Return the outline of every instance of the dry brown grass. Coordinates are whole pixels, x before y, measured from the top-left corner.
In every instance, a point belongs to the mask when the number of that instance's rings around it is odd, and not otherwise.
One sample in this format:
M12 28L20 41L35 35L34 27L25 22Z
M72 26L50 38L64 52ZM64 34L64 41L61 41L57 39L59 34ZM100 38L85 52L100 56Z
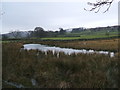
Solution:
M108 40L96 40L82 41L45 41L41 42L41 40L39 43L51 45L62 47L74 48L79 49L88 49L101 50L116 51L118 51L118 42L120 39L110 39Z
M119 74L120 68L120 62L118 56L120 53L117 53L115 57L111 58L109 56L97 54L79 54L77 55L73 54L69 56L64 54L65 53L60 53L60 58L56 58L58 57L56 55L52 55L52 52L49 52L47 56L42 52L39 51L39 56L36 55L38 51L37 50L23 51L20 52L20 47L24 44L22 43L3 43L3 50L2 54L3 60L3 71L2 76L3 74L3 80L9 81L12 82L16 82L22 84L27 87L44 88L98 88L119 87L120 85L120 76L119 78L120 72ZM33 78L37 81L37 85L33 86L30 80L32 78ZM88 42L92 43L96 43L98 41L86 41L88 44ZM67 43L73 43L71 42L66 43L64 42L60 42L66 45L72 45ZM11 87L11 86L3 84L3 87ZM108 39L109 43L111 42ZM102 41L101 41L102 43L104 42Z

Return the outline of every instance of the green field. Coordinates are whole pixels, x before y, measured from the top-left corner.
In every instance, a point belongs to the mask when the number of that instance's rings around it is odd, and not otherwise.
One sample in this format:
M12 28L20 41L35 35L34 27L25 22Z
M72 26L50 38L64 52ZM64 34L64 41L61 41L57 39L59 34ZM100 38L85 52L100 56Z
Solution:
M90 29L92 30L86 29L88 30L81 31L74 33L76 32L71 32L60 35L58 35L55 37L47 37L41 39L43 40L69 40L84 39L91 39L102 38L106 38L117 37L118 35L118 29L117 28L111 29L104 29L106 28L98 30Z
M42 38L42 40L70 40L83 39L91 39L102 38L106 38L115 37L116 36L117 37L119 35L112 35L108 36L104 35L82 35L79 37L52 37L46 38Z

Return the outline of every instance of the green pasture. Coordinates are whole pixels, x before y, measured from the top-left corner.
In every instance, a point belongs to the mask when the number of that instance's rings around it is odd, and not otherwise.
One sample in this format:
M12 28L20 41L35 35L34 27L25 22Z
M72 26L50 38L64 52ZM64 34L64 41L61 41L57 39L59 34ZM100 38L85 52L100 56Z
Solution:
M119 36L117 35L108 35L110 36L102 35L82 35L79 37L55 37L43 38L40 39L44 40L70 40L83 39L90 39L103 38L108 38L116 36Z

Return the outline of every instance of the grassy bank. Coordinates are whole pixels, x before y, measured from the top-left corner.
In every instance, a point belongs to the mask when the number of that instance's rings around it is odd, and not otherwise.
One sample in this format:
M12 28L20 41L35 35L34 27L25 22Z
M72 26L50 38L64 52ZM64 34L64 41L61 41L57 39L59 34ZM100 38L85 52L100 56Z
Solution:
M23 42L18 42L16 43L3 43L3 50L2 54L3 62L3 71L2 76L3 74L3 80L5 80L11 82L15 82L24 85L25 87L42 88L98 88L119 87L120 81L120 72L119 74L120 68L120 63L118 57L118 53L114 55L116 56L112 58L108 56L99 54L79 54L77 55L73 54L69 56L64 54L65 53L60 53L60 57L58 59L56 54L54 55L53 56L52 52L48 52L48 55L45 55L44 53L37 50L33 50L27 51L26 50L20 51L20 49L23 44ZM3 82L3 88L9 87L13 88L13 86L7 85ZM69 42L68 43L62 42L61 43L57 42L56 45L59 43L61 45L67 45L66 47L68 46ZM31 79L37 80L36 81L36 85L32 85ZM74 47L78 44L72 44ZM52 44L51 45L55 44L55 43L51 42ZM51 43L49 41L48 44L50 44ZM47 42L43 43L45 44L46 43L47 44ZM37 54L39 51L39 55Z

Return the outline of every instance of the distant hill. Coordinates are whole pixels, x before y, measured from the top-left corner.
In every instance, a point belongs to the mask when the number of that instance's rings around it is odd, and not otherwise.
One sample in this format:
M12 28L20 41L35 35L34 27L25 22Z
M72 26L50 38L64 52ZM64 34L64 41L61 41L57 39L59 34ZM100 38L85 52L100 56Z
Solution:
M120 26L116 26L118 25L114 26L103 27L89 28L81 28L83 27L77 28L72 28L64 29L65 31L65 33L63 34L58 33L61 31L54 32L52 31L44 31L46 34L45 38L46 37L84 37L82 36L86 37L88 35L94 36L94 35L98 36L96 35L106 35L110 36L108 35L114 36L118 35L118 30ZM2 36L4 39L9 38L25 38L29 37L32 38L32 37L31 33L34 31L17 31L19 32L16 31L14 32L13 32L5 34L0 35L0 39Z
M15 37L20 38L24 38L29 37L27 36L31 33L28 31L19 31L19 33L13 32L14 33L10 32L12 33L2 34L2 37L13 38L17 38ZM17 36L17 34L18 34L18 35Z

